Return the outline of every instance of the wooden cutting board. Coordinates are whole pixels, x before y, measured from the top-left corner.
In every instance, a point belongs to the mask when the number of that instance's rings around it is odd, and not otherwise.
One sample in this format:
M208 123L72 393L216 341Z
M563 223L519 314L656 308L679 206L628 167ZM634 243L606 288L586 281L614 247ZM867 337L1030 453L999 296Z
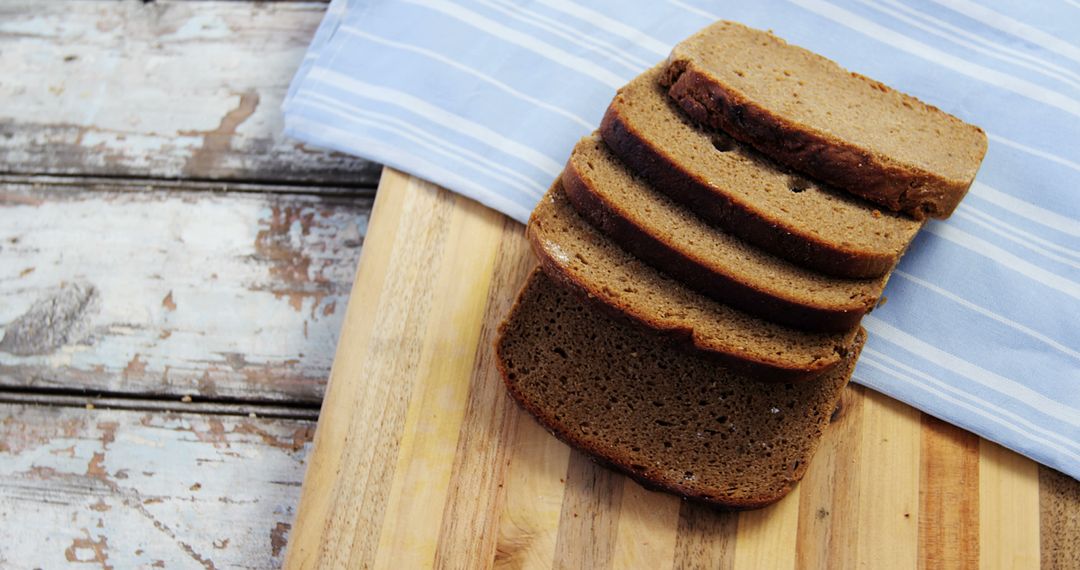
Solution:
M1080 486L1073 480L880 394L853 385L845 393L839 415L801 484L786 499L767 509L744 513L719 513L643 487L594 463L553 438L508 399L492 360L495 331L534 262L519 224L476 203L387 168L381 182L320 419L287 556L288 568L768 568L1077 567L1080 562Z

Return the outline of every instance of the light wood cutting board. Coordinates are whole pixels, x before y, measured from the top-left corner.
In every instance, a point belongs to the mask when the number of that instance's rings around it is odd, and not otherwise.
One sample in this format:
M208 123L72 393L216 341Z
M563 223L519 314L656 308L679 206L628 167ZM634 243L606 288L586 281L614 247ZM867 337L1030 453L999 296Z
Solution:
M476 203L387 168L381 182L320 419L287 556L288 568L749 568L1051 568L1076 568L1080 560L1080 486L1073 480L874 392L852 385L843 396L841 410L802 483L786 499L767 509L744 513L721 513L647 490L569 450L508 400L492 359L496 328L534 262L521 225Z

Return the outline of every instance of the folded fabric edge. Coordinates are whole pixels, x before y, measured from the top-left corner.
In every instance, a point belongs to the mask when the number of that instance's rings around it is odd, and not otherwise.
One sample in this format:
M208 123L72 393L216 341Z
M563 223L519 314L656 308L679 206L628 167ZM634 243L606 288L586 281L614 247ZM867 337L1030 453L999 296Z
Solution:
M347 12L351 0L332 0L327 9L291 82L281 105L281 109L286 113L295 94L301 87L310 70L324 52L324 48L330 43Z
M1061 453L1054 453L1045 446L1032 443L1031 438L1015 437L1008 437L1007 432L1000 429L991 429L972 420L976 415L953 414L940 396L922 397L914 390L906 391L885 383L878 382L872 377L861 377L857 369L856 374L852 377L852 381L890 397L948 423L973 433L984 439L996 443L1016 452L1034 461L1063 473L1080 481L1080 461L1071 461Z
M521 223L526 223L532 210L506 199L453 172L432 163L420 155L408 152L383 143L377 140L330 126L286 114L284 132L288 136L309 145L361 157L406 172L474 200L485 206L504 213ZM365 149L363 153L357 153L358 148Z

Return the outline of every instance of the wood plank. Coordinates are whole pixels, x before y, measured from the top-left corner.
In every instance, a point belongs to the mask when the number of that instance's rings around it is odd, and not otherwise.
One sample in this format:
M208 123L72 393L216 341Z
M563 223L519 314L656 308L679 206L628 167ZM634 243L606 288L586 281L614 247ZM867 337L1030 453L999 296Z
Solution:
M451 482L470 391L481 333L497 251L493 249L455 260L430 274L429 287L455 302L432 304L429 324L418 339L421 357L415 376L395 379L415 382L408 404L394 474L387 501L387 513L379 540L375 568L425 567L434 563L443 517L456 517L457 513L444 510L449 497L458 495L451 492ZM466 250L476 243L499 242L506 224L498 214L470 201L453 210L445 233L434 235L429 245L441 244L448 248ZM497 396L492 390L486 390L488 397ZM455 487L461 486L461 480L453 482ZM475 224L453 218L460 217Z
M1050 468L1039 466L1040 507L1041 568L1045 570L1070 568L1080 562L1080 482Z
M490 300L485 309L468 399L460 427L450 484L451 493L447 498L438 535L438 548L434 566L442 568L468 568L480 560L496 562L500 551L500 520L491 514L501 512L512 487L511 465L514 461L520 416L525 416L507 395L501 375L497 371L493 347L499 331L496 325L512 306L518 289L535 263L524 240L520 239L522 226L506 217L496 240L500 243L487 296ZM536 495L529 495L529 501L536 502ZM541 449L550 448L550 444L541 444Z
M918 538L921 435L921 414L916 410L882 394L865 389L862 415L860 453L856 467L859 471L859 498L856 530L857 542L855 567L874 567L884 561L897 568L916 568L918 556Z
M648 568L656 570L674 569L679 520L682 501L678 497L665 493L647 490L632 480L627 480L623 487L618 526L614 545L613 568Z
M797 567L802 568L837 568L854 566L857 554L858 541L853 539L859 533L858 506L861 501L860 475L863 414L866 389L862 386L849 384L842 395L838 408L833 414L830 426L800 485L800 512L796 550Z
M195 398L319 404L323 393L370 210L370 197L326 197L254 192L222 194L197 191L143 189L112 189L99 179L90 192L73 184L8 184L0 188L0 386L21 389L157 396L173 400L189 394Z
M565 478L571 455L570 448L555 438L526 413L516 408L516 426L505 485L505 498L501 510L488 514L498 519L499 528L494 567L505 569L537 570L553 568L563 502L566 488Z
M979 438L971 433L925 414L922 417L922 440L920 470L919 545L919 568L924 569L977 569L979 558Z
M624 476L597 464L589 457L577 451L572 451L565 479L566 487L564 494L553 564L554 568L578 568L613 569L614 546L619 522L624 487L631 484Z
M5 529L0 566L26 568L66 568L85 563L107 568L176 568L277 567L281 562L314 426L310 421L93 410L0 404L0 528Z
M0 3L0 68L5 71L0 93L0 170L7 172L243 180L266 180L375 186L379 168L368 161L306 147L284 136L280 106L290 81L327 6L308 2L143 2L14 0Z
M979 451L979 488L980 522L979 567L985 569L1036 568L1040 562L1040 522L1038 466L1032 461L987 440L980 440Z
M470 331L477 330L484 311L464 312L453 309L467 304L473 289L485 294L490 277L460 270L471 259L493 259L500 242L492 239L465 243L445 239L454 223L501 228L503 218L452 194L388 169L377 195L375 220L368 235L371 254L363 256L346 322L356 325L344 328L326 402L356 402L351 414L331 417L319 431L315 447L321 450L311 465L298 518L299 533L288 560L291 567L348 567L373 563L386 519L386 507L401 446L400 439L416 377L426 374L423 351L436 346L467 351L457 357L472 358L476 340ZM413 285L436 282L458 283L444 290ZM394 353L394 359L375 359L372 354ZM463 337L448 324L453 323L466 333ZM446 377L440 381L457 382L458 378ZM468 211L469 220L462 219L462 211ZM430 437L443 437L446 433L432 433ZM436 337L425 341L430 330Z
M737 527L736 546L734 553L734 569L739 570L787 570L795 568L797 548L799 509L801 488L797 486L790 494L780 501L766 508L740 513Z
M688 502L684 502L680 510L674 561L674 568L706 568L712 570L731 570L734 566L734 556L739 513L722 513L703 505Z

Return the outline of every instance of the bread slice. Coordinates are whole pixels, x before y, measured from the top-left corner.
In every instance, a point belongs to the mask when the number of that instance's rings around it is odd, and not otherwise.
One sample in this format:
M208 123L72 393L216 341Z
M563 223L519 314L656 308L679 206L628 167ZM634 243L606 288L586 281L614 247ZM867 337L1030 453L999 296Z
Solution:
M579 214L629 252L692 288L728 305L771 321L809 330L848 331L857 325L863 315L875 306L888 277L860 280L832 277L808 270L769 254L705 222L651 187L622 164L595 134L581 140L574 149L562 177L564 191Z
M657 344L652 336L600 314L537 271L530 278L501 328L496 345L498 365L512 397L563 441L624 472L645 485L729 509L761 508L782 498L802 478L839 401L865 336L862 330L843 363L813 383L766 384L704 358L691 356Z
M855 329L840 333L806 332L769 322L734 309L694 292L665 276L619 247L580 217L569 203L558 180L534 210L527 229L528 236L545 272L554 279L610 313L665 336L678 344L723 360L730 365L757 374L760 378L779 381L809 380L838 365L843 359L856 333Z
M822 187L785 171L756 152L720 133L697 127L679 109L659 83L662 68L656 66L621 88L609 107L599 129L604 140L621 161L660 190L710 222L771 253L801 266L827 274L852 278L870 278L882 276L894 266L922 224L904 215L880 212L873 205L850 194Z
M723 21L710 25L677 45L672 51L662 80L687 114L703 124L723 130L782 164L896 211L903 211L919 219L929 216L943 218L951 214L970 187L988 146L985 133L979 128L867 77L848 71L824 57L788 43L770 33Z

